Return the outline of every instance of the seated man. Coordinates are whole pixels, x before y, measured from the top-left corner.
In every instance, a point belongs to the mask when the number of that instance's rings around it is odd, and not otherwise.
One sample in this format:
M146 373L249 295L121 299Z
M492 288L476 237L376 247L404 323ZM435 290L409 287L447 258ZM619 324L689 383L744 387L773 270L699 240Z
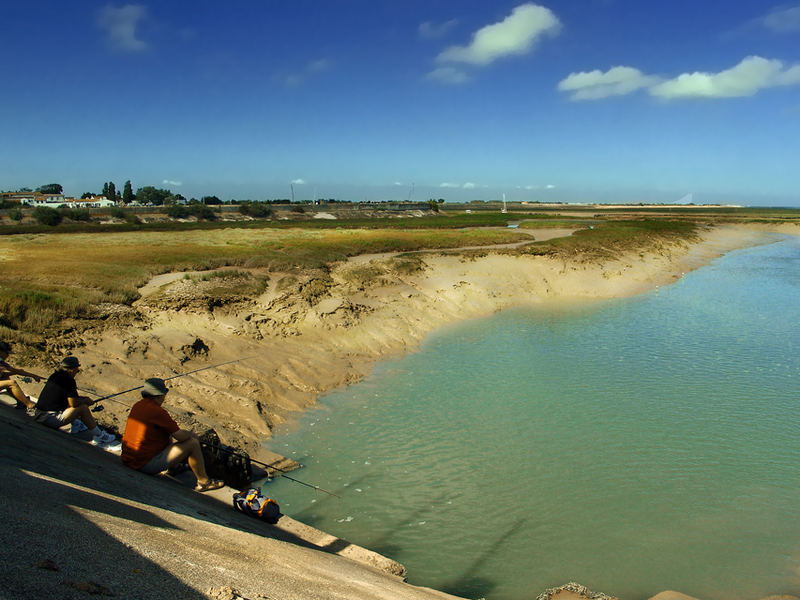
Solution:
M35 417L36 421L52 428L59 428L79 419L86 425L92 435L92 443L107 450L116 451L120 449L120 445L115 436L101 429L92 415L89 406L96 402L85 396L78 395L75 377L80 369L80 364L77 358L73 356L67 356L62 361L59 369L50 376L41 392L36 406Z
M180 429L178 425L162 406L168 390L164 381L158 378L150 378L145 381L141 393L142 399L131 408L122 440L122 462L129 467L150 474L157 474L187 459L189 466L197 478L196 491L203 492L223 487L224 482L208 478L199 440L192 432Z
M4 341L0 341L0 391L8 390L16 401L16 408L21 409L32 409L35 405L31 400L23 391L17 382L10 377L16 375L31 377L38 382L42 379L37 375L18 368L13 367L5 361L11 353L11 345Z

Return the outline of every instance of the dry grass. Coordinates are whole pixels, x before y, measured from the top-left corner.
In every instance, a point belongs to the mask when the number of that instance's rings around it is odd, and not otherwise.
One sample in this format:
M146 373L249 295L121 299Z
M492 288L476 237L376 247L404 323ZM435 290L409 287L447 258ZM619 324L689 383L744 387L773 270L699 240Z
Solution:
M92 319L94 306L104 303L131 304L138 296L137 289L157 274L176 271L214 269L225 266L260 267L284 271L318 268L354 255L504 243L524 239L524 234L503 230L420 230L276 229L228 229L194 230L175 232L151 231L109 233L37 234L8 235L0 238L0 327L4 327L4 337L21 340L30 334L39 335L58 327L65 320Z

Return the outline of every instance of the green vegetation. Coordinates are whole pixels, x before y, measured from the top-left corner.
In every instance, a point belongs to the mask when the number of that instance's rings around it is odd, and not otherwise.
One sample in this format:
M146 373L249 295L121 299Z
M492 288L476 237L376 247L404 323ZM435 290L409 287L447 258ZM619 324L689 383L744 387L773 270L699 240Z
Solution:
M217 279L227 280L243 278L244 279L248 279L252 276L251 272L231 269L231 270L212 271L212 272L203 274L200 279L203 281L211 281Z
M623 252L634 249L647 250L668 242L683 242L696 239L698 226L695 222L668 220L638 219L640 220L608 221L577 231L571 236L533 243L505 251L505 253L520 255L542 255L565 258L577 259L582 261L618 258Z
M53 184L48 184L40 186L36 191L40 193L49 194L60 194L63 192L63 188L60 184L56 183L51 183Z
M253 217L254 218L264 218L268 217L272 214L272 210L265 203L257 202L251 202L247 201L240 204L238 209L241 214Z
M61 213L62 217L67 218L73 221L88 222L91 220L90 214L88 210L84 209L77 209L66 207L60 207L59 212Z
M130 180L127 180L124 185L123 193L122 196L122 200L125 205L130 204L135 198L132 189L132 185Z
M183 219L193 216L202 220L212 220L216 219L216 214L211 207L201 204L192 204L188 205L176 204L172 204L167 209L167 215L172 218Z
M48 227L54 227L60 223L61 223L63 217L60 211L54 208L40 206L33 209L32 215L37 222Z

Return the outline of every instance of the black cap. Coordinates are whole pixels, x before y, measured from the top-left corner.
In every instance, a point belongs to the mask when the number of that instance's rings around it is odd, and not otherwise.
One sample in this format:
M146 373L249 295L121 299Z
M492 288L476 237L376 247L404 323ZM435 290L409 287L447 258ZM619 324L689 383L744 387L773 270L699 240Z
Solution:
M79 361L75 356L68 356L63 358L61 362L61 368L66 369L73 369L81 367Z
M142 396L161 396L167 393L168 389L163 379L157 378L148 378L142 387Z

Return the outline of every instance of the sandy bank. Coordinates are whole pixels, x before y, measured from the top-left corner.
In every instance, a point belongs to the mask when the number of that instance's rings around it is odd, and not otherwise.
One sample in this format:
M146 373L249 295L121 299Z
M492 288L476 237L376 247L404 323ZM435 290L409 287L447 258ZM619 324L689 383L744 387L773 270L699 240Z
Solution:
M397 256L359 257L328 269L297 274L271 273L267 289L258 297L220 300L202 279L167 275L145 287L146 294L121 321L112 316L80 340L84 344L72 350L86 366L77 383L104 395L139 385L146 376L163 377L237 359L247 359L173 380L167 406L181 424L196 430L214 426L224 441L241 443L263 460L278 459L260 446L274 428L315 403L320 394L360 380L378 360L415 350L429 332L448 323L483 316L514 306L630 296L674 281L684 273L705 264L730 250L767 241L769 231L797 233L800 228L792 226L719 226L702 232L697 243L668 245L644 252L632 252L605 262L569 261L542 256L510 256L498 250L431 252ZM135 392L106 403L100 418L110 425L123 427L129 405L137 398Z

